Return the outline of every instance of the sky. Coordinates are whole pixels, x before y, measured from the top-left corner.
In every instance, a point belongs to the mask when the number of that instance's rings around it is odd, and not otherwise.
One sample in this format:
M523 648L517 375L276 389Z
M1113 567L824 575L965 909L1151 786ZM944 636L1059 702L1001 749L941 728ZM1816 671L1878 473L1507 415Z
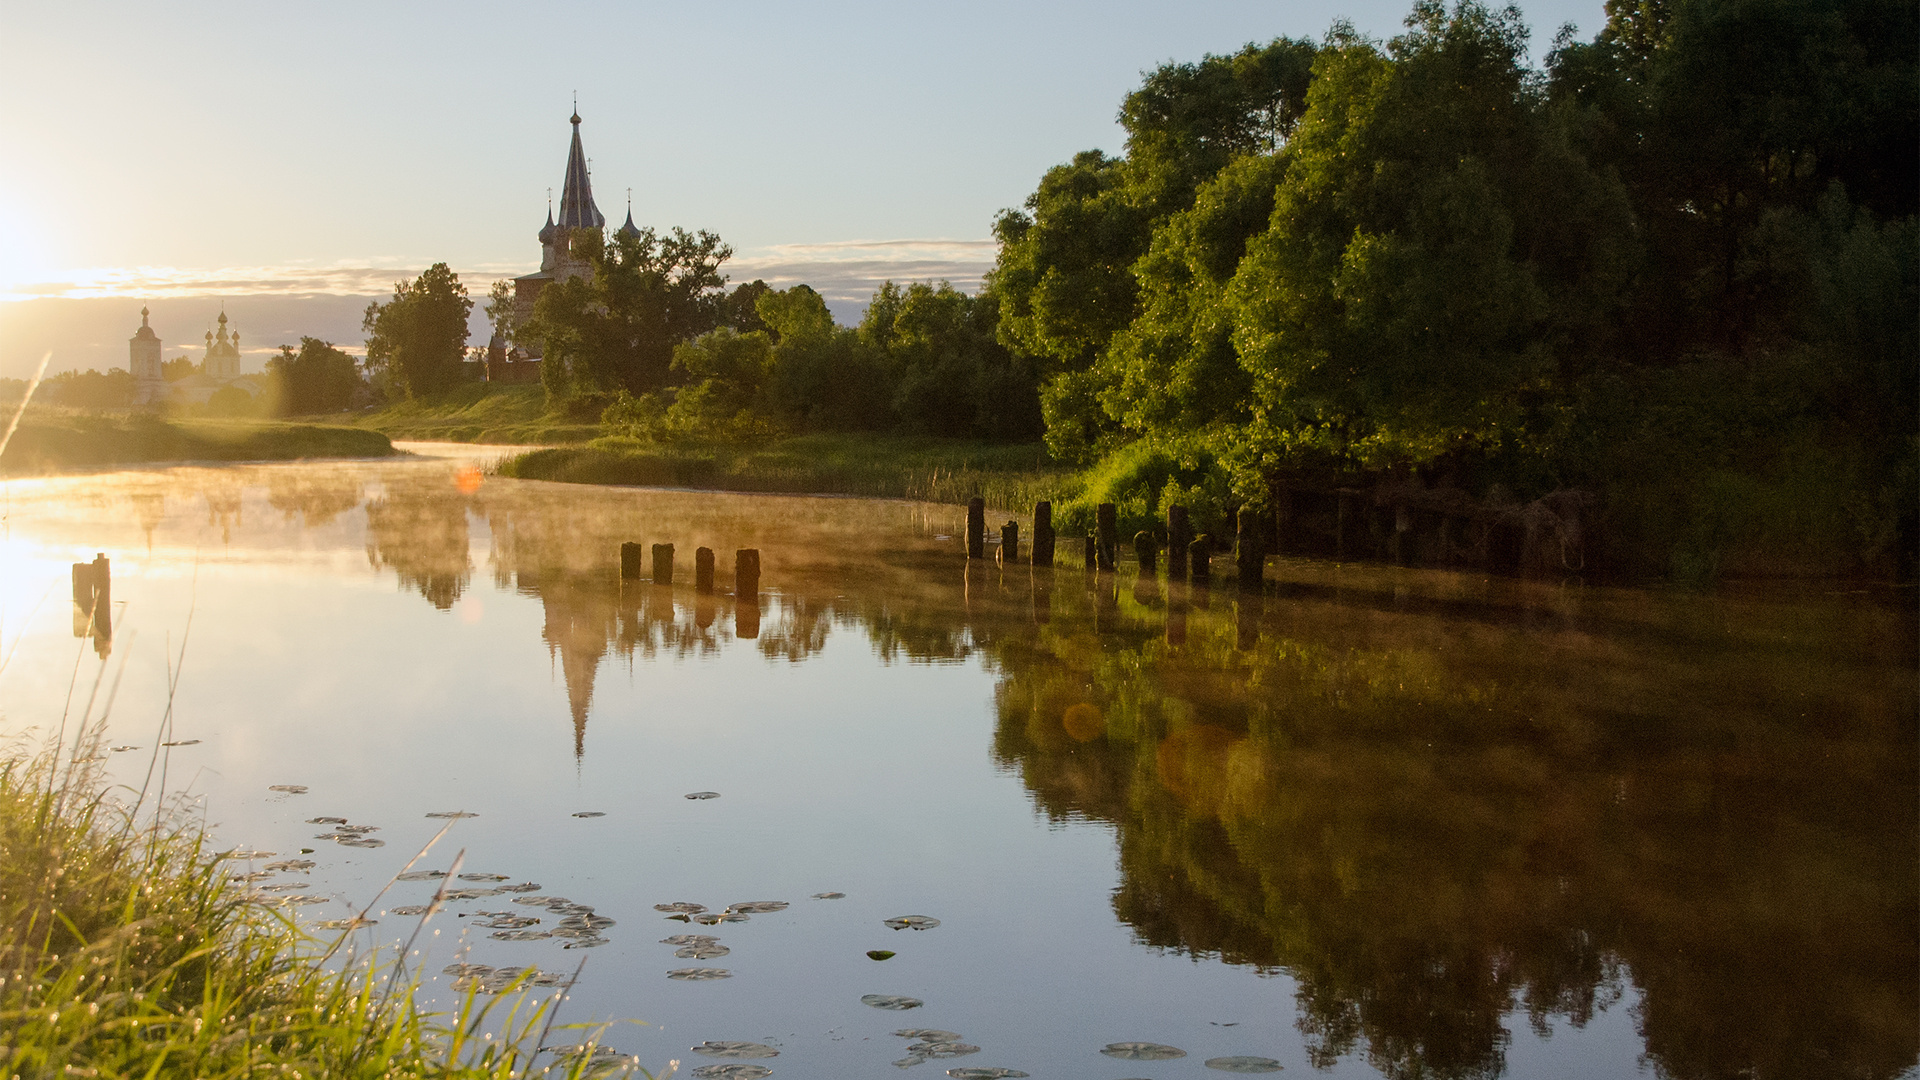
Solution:
M123 364L144 303L171 356L195 345L224 305L254 369L276 345L309 334L357 347L365 305L434 262L448 262L478 296L493 279L536 270L549 189L560 186L576 92L596 200L612 226L631 208L638 225L713 230L732 246L731 279L813 284L850 323L880 280L947 280L971 290L995 255L989 228L997 211L1021 204L1045 170L1084 149L1123 150L1116 109L1147 69L1285 35L1320 38L1338 17L1381 39L1399 32L1410 0L973 2L491 3L117 3L0 1L0 376L26 375L50 349L52 370ZM1590 36L1604 20L1601 0L1537 0L1524 7L1537 60L1566 21Z

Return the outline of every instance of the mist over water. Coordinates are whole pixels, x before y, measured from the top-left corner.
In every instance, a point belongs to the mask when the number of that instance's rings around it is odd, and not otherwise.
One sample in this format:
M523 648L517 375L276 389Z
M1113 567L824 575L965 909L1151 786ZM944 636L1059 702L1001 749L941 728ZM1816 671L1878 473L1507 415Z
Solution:
M1043 1077L1202 1077L1239 1058L1341 1076L1900 1076L1916 1063L1916 651L1912 602L1791 585L1707 595L1276 559L1261 597L1140 578L963 559L964 507L480 481L452 459L163 470L6 484L0 570L0 716L8 735L56 728L78 663L76 699L117 678L109 769L136 784L157 739L169 648L183 663L168 773L227 846L264 853L234 870L308 923L348 919L450 820L447 836L416 866L457 875L392 883L361 940L401 940L441 884L471 892L427 923L427 995L455 1003L453 963L580 974L561 1020L626 1019L605 1041L653 1068L731 1060L689 1048L724 1044L783 1079L1004 1067ZM73 637L68 564L109 556L116 618L105 647ZM676 584L619 579L620 543L674 544ZM731 596L734 550L763 553L759 594ZM715 595L692 589L695 548L719 554Z

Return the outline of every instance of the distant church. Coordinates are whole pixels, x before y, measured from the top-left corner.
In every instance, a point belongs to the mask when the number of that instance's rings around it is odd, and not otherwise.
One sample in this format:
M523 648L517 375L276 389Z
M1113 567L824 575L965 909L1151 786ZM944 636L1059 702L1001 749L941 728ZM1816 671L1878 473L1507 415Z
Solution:
M536 300L546 285L591 276L591 266L575 247L579 232L589 229L602 234L607 222L593 200L590 176L580 134L581 118L576 111L570 118L572 133L557 222L550 205L545 224L538 233L542 254L539 272L514 278L514 325L524 325L531 318ZM509 353L505 342L496 334L488 350L489 381L503 382L538 381L539 346L527 343ZM615 235L639 235L629 207L626 221Z
M206 351L201 363L202 371L169 383L163 376L162 341L149 325L149 309L142 307L142 325L129 341L129 369L135 381L134 404L151 404L159 402L205 404L220 390L237 389L256 401L266 389L266 379L255 375L242 375L240 368L239 333L227 330L228 317L222 311L218 317L218 334L210 330L206 336Z

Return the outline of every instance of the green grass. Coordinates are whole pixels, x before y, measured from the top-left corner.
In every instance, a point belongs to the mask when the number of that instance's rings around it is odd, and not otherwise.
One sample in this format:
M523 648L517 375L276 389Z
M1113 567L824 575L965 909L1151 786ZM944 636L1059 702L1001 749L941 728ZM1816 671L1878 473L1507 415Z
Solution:
M248 900L204 832L183 818L151 814L143 827L136 822L137 808L113 803L96 768L51 751L0 758L0 1034L0 1074L27 1080L57 1077L227 1077L442 1078L503 1080L541 1075L540 1042L592 1042L551 1022L557 999L516 992L483 1000L470 993L456 1014L427 1014L414 1004L419 974L385 951L360 956L304 934L289 919ZM601 1073L578 1058L548 1067L550 1077L641 1073L631 1059L600 1059ZM81 739L64 754L91 757L98 740Z
M550 411L542 385L534 384L494 386L476 382L430 398L396 402L342 421L401 439L504 444L550 444L584 443L600 434L598 416L578 417Z
M839 434L801 436L758 447L670 447L622 439L599 439L586 446L539 449L501 463L502 476L577 483L691 487L733 491L854 495L961 503L977 494L995 508L1030 509L1035 500L1050 499L1057 504L1078 492L1081 482L1077 470L1055 463L1040 445L1002 445L938 439Z
M35 407L29 411L0 458L0 472L17 475L150 462L283 460L304 458L377 457L395 453L388 438L377 432L340 426L253 419L165 419L146 413L117 413Z

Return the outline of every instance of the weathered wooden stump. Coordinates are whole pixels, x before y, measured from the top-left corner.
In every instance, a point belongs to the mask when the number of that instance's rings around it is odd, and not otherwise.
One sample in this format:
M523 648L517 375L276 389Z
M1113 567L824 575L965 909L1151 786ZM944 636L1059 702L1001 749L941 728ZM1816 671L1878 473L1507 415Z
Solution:
M1170 581L1185 581L1188 576L1188 549L1193 539L1187 506L1175 504L1167 507L1168 576Z
M712 549L703 546L696 549L695 558L695 589L698 594L709 594L713 592L714 584L715 555Z
M984 499L979 496L969 499L966 526L966 539L967 557L971 559L985 559L985 542Z
M622 580L636 580L642 576L643 546L637 542L623 542L620 546L620 576Z
M1087 534L1084 538L1084 567L1087 572L1094 572L1098 567L1098 546L1096 538L1093 534Z
M1133 544L1140 572L1143 576L1152 577L1157 574L1157 544L1150 531L1142 530L1135 533Z
M110 562L103 553L98 553L93 561L71 564L75 636L82 637L111 633L110 617L111 593Z
M1194 584L1210 583L1210 560L1212 552L1212 538L1206 534L1201 534L1186 545L1191 579Z
M1003 564L1020 563L1019 540L1019 531L1017 521L1009 520L1001 528L1001 539L999 557Z
M734 595L743 602L757 602L757 597L760 575L760 552L756 549L737 549L734 584ZM754 622L757 628L757 612Z
M673 582L673 569L674 545L670 544L655 544L651 546L652 566L652 583L656 586L671 586Z
M1103 503L1097 506L1096 513L1097 559L1099 569L1105 571L1114 571L1117 560L1117 529L1115 504Z
M742 640L756 639L759 633L761 613L756 601L748 599L742 599L735 604L735 637Z
M1052 507L1050 501L1042 501L1036 502L1034 510L1034 522L1031 559L1034 566L1050 567L1054 564L1055 548L1055 534L1052 521Z

